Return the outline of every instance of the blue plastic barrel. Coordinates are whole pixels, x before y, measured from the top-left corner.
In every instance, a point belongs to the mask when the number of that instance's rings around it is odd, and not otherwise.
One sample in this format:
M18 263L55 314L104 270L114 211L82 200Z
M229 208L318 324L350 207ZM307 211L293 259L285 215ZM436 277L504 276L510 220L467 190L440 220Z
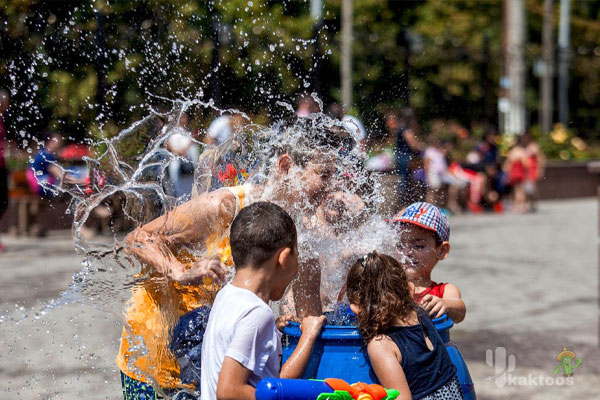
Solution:
M302 378L309 379L339 378L351 383L355 382L378 383L377 379L370 365L366 351L363 347L363 341L356 326L352 325L344 326L325 325L315 345L310 359ZM449 331L455 323L445 315L432 321L445 344L451 359L457 369L457 376L461 385L466 400L476 400L474 386L465 362L458 348L450 339ZM292 355L301 335L299 324L291 322L284 330L283 364Z
M332 388L323 381L319 381L299 379L289 379L265 378L260 381L256 387L255 396L257 400L297 400L316 399L321 393L333 393Z
M450 329L454 326L454 322L445 313L442 317L432 320L437 330L445 344L448 353L457 370L457 376L462 389L465 400L475 400L476 397L474 389L474 385L466 364L456 344L450 340Z

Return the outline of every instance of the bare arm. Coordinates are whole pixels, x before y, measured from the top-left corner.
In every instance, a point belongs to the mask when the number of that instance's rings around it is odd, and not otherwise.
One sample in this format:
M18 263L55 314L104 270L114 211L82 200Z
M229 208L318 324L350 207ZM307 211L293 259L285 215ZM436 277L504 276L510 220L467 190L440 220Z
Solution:
M399 391L399 395L398 400L412 400L412 396L402 367L400 363L402 356L398 348L391 339L386 336L379 336L370 341L367 347L368 354L374 371L381 385L389 389L395 389Z
M447 314L454 322L458 323L464 320L466 312L466 306L461 296L459 289L454 284L447 284L444 290L443 298L436 297L438 296L428 295L424 296L421 302L422 307L427 311L432 318L436 318L440 317L444 314Z
M453 321L457 323L461 322L464 320L466 313L466 305L462 299L460 290L456 286L452 284L447 284L444 290L443 299L448 305L448 314Z
M298 343L293 353L282 367L280 374L280 378L293 379L297 379L301 377L310 358L313 346L325 321L324 315L319 317L305 317L301 325L302 334Z
M52 163L51 162L49 166L48 164L48 172L54 177L58 179L62 179L64 174L64 173L63 169L56 164Z
M211 136L208 134L206 134L204 138L204 143L211 145L216 145L216 139Z
M404 138L409 146L413 151L423 151L425 148L424 144L416 138L416 137L412 130L408 129L407 129L403 132Z
M224 232L231 223L235 212L235 198L229 191L221 190L201 195L177 207L168 213L131 232L126 238L127 250L142 262L154 268L156 272L173 280L183 283L193 283L206 276L216 279L223 279L225 271L219 260L214 258L202 260L188 268L176 258L172 248L185 244L204 243L210 236Z
M318 316L322 315L322 306L320 296L321 274L321 270L316 258L306 263L300 264L297 276L292 285L293 295L296 311L296 315L300 318L311 316Z
M225 356L218 379L216 394L217 400L255 400L255 389L247 383L250 376L250 371L237 361L229 357Z

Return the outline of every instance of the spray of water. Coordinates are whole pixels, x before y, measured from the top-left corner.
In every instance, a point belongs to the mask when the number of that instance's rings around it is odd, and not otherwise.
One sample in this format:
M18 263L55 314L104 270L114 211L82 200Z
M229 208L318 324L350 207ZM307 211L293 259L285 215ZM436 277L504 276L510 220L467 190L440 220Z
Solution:
M157 102L171 105L169 111L147 108L145 103L134 104L130 111L147 115L112 137L89 142L96 152L86 160L90 180L85 185L64 183L57 187L42 183L48 190L67 193L73 198L69 210L74 218L72 231L75 247L82 258L81 269L73 278L71 285L58 299L51 301L34 315L44 324L58 324L45 317L57 308L80 303L108 312L122 321L125 329L131 334L127 313L132 294L146 289L162 296L160 318L165 342L180 314L176 302L169 297L174 283L156 273L127 250L126 236L129 232L162 216L172 215L175 208L222 187L243 183L253 185L247 201L267 200L279 203L294 217L299 235L300 262L321 274L320 300L324 310L334 310L339 300L346 271L355 259L368 251L392 252L395 234L376 212L384 200L379 176L367 173L362 167L364 156L350 140L327 150L317 142L327 142L327 135L348 135L340 121L333 120L324 115L322 101L313 94L320 111L300 119L293 118L294 106L280 99L285 98L267 78L270 67L279 66L275 73L290 69L288 62L277 64L284 41L273 43L253 60L239 60L245 74L251 76L254 95L269 103L269 113L279 116L274 124L263 126L251 124L247 115L235 109L221 110L211 100L205 101L197 83L178 67L203 40L197 37L194 43L179 43L173 36L161 44L144 32L153 21L143 21L136 36L141 44L141 57L135 50L94 48L86 57L107 63L120 61L144 95ZM51 57L40 53L30 60L16 60L8 66L13 96L27 92L22 109L31 112L27 117L18 112L17 123L25 125L27 119L43 121L38 94L43 86L36 83L48 78L46 70L64 66L60 57ZM219 146L206 146L180 126L182 115L195 109L239 116L245 123L243 131ZM193 190L190 195L176 197L171 190L168 167L184 158L168 146L169 140L176 135L183 136L199 148L200 155L195 162ZM119 226L113 226L112 236L90 239L84 234L86 225L100 208L108 208L119 211L124 217ZM93 3L83 9L76 8L62 21L59 17L55 37L44 37L47 42L84 34L76 21L98 11ZM191 241L178 248L179 261L187 263L214 255L215 250ZM98 128L111 120L107 105L87 99L81 106L80 116L93 111ZM135 360L149 353L143 337L138 337L135 345L131 345L128 366L137 373ZM293 38L289 54L301 56L309 51L313 41ZM295 161L284 177L277 172L278 156L289 152ZM31 131L20 129L18 139L31 155L36 140ZM258 12L253 31L269 30L269 12L265 9ZM249 46L248 32L234 24L231 31L240 35L238 51L242 54ZM160 84L163 78L168 81L161 93L176 93L178 100L152 95L147 88ZM218 64L202 78L201 86L209 86L222 65ZM311 77L309 72L296 78L298 87L309 88ZM118 83L106 88L107 98L119 99ZM18 319L29 317L25 309L17 320L0 317L0 323L19 324ZM292 297L287 295L280 307L294 311ZM72 52L82 52L79 48L66 48ZM198 65L207 64L203 58Z
M132 292L149 286L167 296L172 282L156 274L128 252L125 237L127 232L115 232L111 239L88 240L82 234L82 229L96 208L106 204L119 204L132 228L141 226L162 215L170 215L174 209L222 186L244 183L252 185L247 202L262 200L279 202L295 219L299 235L300 262L309 265L321 274L321 299L324 311L333 310L341 299L340 294L347 269L360 255L373 250L388 252L393 248L394 234L376 211L383 199L378 178L362 168L363 156L354 145L355 141L339 122L319 113L297 119L293 117L281 120L268 127L248 125L236 136L219 146L204 145L179 128L179 117L191 107L212 107L207 102L174 102L175 108L168 114L152 113L111 139L96 143L97 156L87 160L91 181L85 188L77 185L59 187L73 196L72 209L74 213L73 235L77 250L83 257L82 270L75 275L70 289L40 313L44 314L54 307L74 301L84 302L117 315L128 329L126 311ZM176 198L167 194L168 164L181 157L167 150L166 144L172 135L186 135L203 149L195 168L195 184L191 197ZM163 298L161 317L167 337L180 315L168 298ZM212 256L205 243L184 243L186 255L193 260ZM130 347L130 367L135 371L135 358L148 353L142 337L137 345ZM278 157L290 153L294 163L283 177L277 169ZM335 135L345 137L340 146L320 147ZM281 304L282 308L294 311L294 304ZM284 111L292 109L290 105L282 104ZM287 296L283 303L289 303L292 296ZM343 323L330 319L330 323Z

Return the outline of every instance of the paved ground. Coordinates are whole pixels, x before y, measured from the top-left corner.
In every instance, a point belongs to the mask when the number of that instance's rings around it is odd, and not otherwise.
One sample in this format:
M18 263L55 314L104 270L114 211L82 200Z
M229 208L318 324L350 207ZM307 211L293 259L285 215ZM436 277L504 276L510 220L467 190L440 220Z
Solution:
M593 200L547 202L542 204L538 213L529 215L467 215L452 218L451 256L435 268L434 279L454 282L460 287L467 302L468 312L466 320L452 330L452 336L464 354L475 382L479 399L535 399L600 398L600 350L597 337L597 277L597 203ZM61 306L36 319L34 315L48 301L57 297L70 283L72 274L80 269L68 232L59 232L42 241L26 238L2 237L10 250L0 256L0 399L119 399L120 385L114 363L120 328L114 317L82 305ZM575 352L583 361L575 371L572 385L548 386L557 363L556 356L564 346ZM515 368L506 375L499 368L503 359L498 347L505 347L507 354L516 356ZM493 354L495 364L486 365L486 352L489 348ZM488 378L495 374L499 376L495 381Z
M449 258L437 266L434 275L436 279L451 281L460 287L467 302L468 312L465 321L453 329L452 336L463 351L476 384L479 399L550 399L600 396L600 349L598 345L598 319L597 202L593 200L543 202L538 213L526 215L472 215L452 218L451 251ZM514 377L540 376L552 377L554 368L559 364L555 358L565 345L583 360L581 366L575 370L573 386L502 386L502 376L496 381L487 379L495 374L494 369L486 364L486 350L504 346L506 353L516 355L516 368L510 373Z

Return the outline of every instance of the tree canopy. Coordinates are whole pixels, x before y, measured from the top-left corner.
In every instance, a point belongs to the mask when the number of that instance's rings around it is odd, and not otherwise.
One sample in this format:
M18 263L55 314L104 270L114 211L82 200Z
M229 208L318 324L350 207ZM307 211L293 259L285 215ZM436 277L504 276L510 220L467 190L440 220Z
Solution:
M325 0L322 26L310 17L310 1L238 0L219 1L127 0L77 0L58 2L35 0L0 0L2 17L0 86L12 90L12 104L7 120L12 137L54 129L78 139L94 134L110 135L147 113L147 107L166 98L213 98L217 107L233 107L263 117L274 114L273 106L278 99L293 102L297 95L318 90L325 104L340 101L341 0ZM353 88L355 103L352 110L375 131L382 112L389 107L412 106L423 121L439 118L458 120L465 124L497 121L498 88L503 68L502 31L503 5L501 0L428 1L354 0ZM595 137L600 123L600 3L574 0L572 18L572 53L570 73L571 128L588 137ZM527 110L529 126L537 125L539 83L532 66L541 55L542 0L527 0ZM559 6L555 1L555 32L558 25Z

